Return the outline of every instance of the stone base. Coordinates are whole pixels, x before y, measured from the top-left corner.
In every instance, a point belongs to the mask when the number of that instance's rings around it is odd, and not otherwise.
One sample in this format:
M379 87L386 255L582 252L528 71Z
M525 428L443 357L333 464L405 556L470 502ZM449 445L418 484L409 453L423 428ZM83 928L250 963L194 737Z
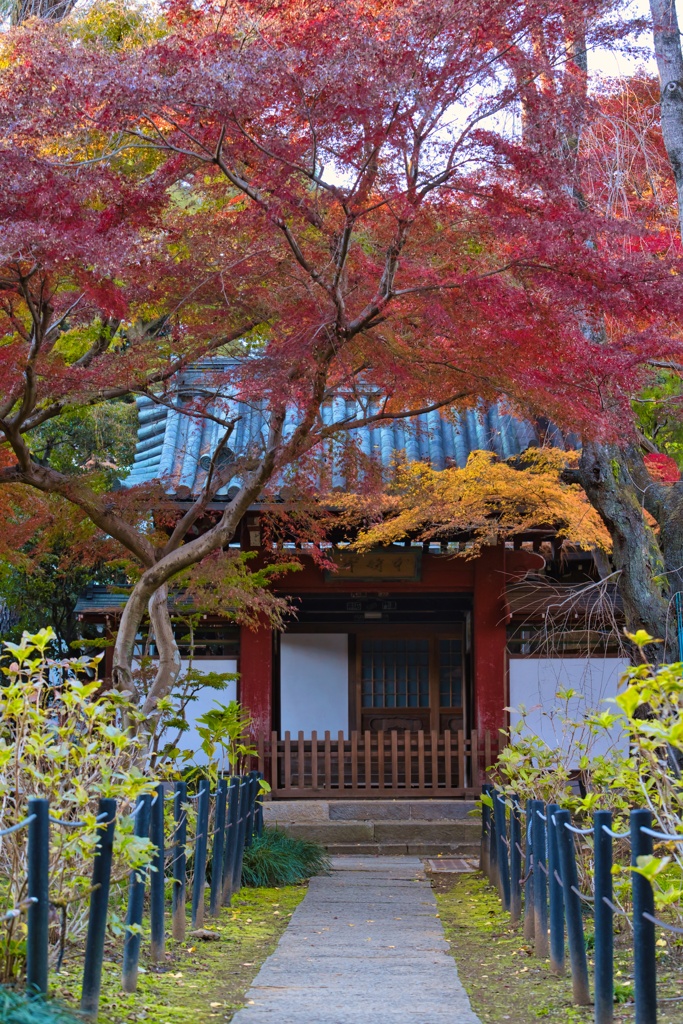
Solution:
M276 827L296 838L309 839L322 844L330 853L432 857L437 856L474 857L478 855L481 825L479 817L470 815L475 806L474 801L428 800L273 801L264 805L264 819L267 827Z

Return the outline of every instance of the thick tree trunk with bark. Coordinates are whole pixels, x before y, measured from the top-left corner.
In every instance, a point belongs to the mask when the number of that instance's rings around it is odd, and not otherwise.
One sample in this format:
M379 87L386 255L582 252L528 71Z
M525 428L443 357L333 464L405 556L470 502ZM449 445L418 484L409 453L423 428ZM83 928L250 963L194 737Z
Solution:
M619 573L619 589L623 604L627 630L633 632L642 627L657 638L666 639L669 608L668 589L663 556L653 529L646 523L643 513L643 495L635 485L629 467L637 453L616 446L588 442L583 445L580 467L581 484L595 509L599 512L609 531L613 542L612 562ZM659 653L669 653L663 649Z
M115 644L113 658L113 681L115 688L134 697L138 696L133 681L132 668L135 640L146 611L150 612L160 653L159 669L149 694L142 708L143 714L149 715L160 699L169 693L178 674L174 670L178 653L173 636L167 605L167 583L180 572L198 563L214 551L224 547L231 541L241 519L253 501L258 497L273 471L285 413L283 408L273 417L269 446L258 468L248 476L240 491L228 505L218 523L205 533L183 545L181 536L176 546L164 552L154 565L146 569L133 589L124 609ZM157 623L161 633L156 633Z
M152 714L160 698L169 694L178 678L181 666L180 654L174 636L168 599L168 587L165 583L153 595L148 604L149 617L159 655L156 673L142 708L143 715L148 716Z
M683 236L683 54L675 0L649 0L653 23L654 46L661 86L661 118L663 137L677 188L680 225Z

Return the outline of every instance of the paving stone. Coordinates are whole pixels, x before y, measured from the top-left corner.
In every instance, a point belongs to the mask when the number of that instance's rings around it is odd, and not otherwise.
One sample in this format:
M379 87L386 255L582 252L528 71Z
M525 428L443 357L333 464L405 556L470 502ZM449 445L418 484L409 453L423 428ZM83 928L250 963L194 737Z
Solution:
M331 875L312 879L307 896L297 908L274 954L266 960L247 995L247 1005L233 1017L234 1024L365 1024L370 1021L386 1024L480 1024L460 982L436 910L435 900L419 859L412 857L333 857Z

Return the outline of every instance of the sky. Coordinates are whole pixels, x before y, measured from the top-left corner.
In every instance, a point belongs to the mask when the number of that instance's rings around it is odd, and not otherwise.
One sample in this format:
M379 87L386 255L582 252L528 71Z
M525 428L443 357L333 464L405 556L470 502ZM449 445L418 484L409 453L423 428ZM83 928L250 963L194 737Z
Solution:
M638 66L643 66L643 61L630 58L622 54L618 55L602 51L596 51L589 55L589 66L592 71L596 71L609 77L632 74ZM633 0L628 11L636 16L649 16L649 0ZM652 46L651 36L645 34L641 41L642 45L648 48L652 54L649 60L645 62L645 69L655 75L657 71ZM676 0L679 24L683 25L683 0Z

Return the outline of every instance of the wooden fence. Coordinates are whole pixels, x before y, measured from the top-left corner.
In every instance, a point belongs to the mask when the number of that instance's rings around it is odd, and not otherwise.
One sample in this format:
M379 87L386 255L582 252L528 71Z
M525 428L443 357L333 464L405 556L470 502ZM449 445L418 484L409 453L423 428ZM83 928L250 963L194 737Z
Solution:
M407 731L352 732L348 739L342 731L333 738L328 731L320 738L314 731L308 738L300 731L295 739L287 732L281 741L275 733L258 736L258 768L270 783L274 798L372 798L455 797L470 798L479 795L486 771L495 762L498 751L498 739L490 733L417 732Z

